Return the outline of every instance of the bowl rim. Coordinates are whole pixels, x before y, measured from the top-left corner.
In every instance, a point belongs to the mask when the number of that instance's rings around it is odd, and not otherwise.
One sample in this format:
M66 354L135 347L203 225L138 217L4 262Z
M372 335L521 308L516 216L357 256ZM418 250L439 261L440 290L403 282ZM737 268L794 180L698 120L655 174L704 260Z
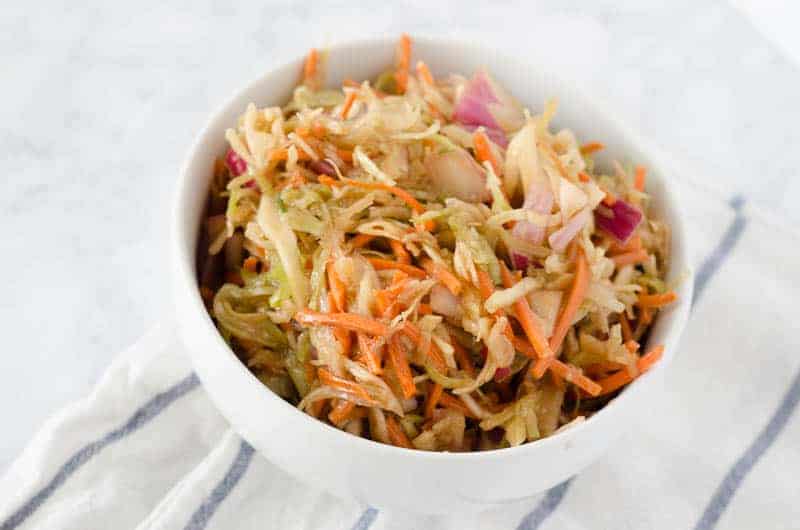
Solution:
M289 69L300 69L305 57L304 53L279 63L240 87L210 114L193 140L181 167L171 206L170 241L172 262L173 306L177 296L187 298L193 310L190 316L178 315L178 321L190 318L216 345L203 355L220 355L228 353L227 361L236 365L235 369L248 384L258 383L275 406L290 410L286 412L301 415L306 422L313 422L321 436L318 443L325 444L324 436L333 436L338 443L353 443L355 449L367 452L436 461L489 460L519 457L548 445L557 445L588 429L596 429L613 420L614 413L624 403L636 398L666 370L671 362L688 318L694 286L694 274L688 262L688 234L683 217L676 214L670 225L674 255L678 249L683 258L682 263L670 263L671 273L676 266L685 274L679 287L679 301L669 310L675 313L674 323L665 331L665 342L671 338L672 346L657 365L627 386L601 409L585 420L550 436L514 447L468 452L444 452L402 448L354 435L334 427L301 411L264 386L235 355L219 333L203 303L196 280L195 257L190 249L196 245L197 227L190 234L185 234L183 214L191 208L188 202L190 188L195 179L190 170L194 159L202 155L204 141L242 96L262 85L271 77ZM636 147L649 165L662 169L666 166L639 133L632 130L597 100L578 87L571 87L570 99L579 100L619 132L618 136ZM526 67L536 67L535 63L520 56L485 45L450 37L435 37L423 34L413 37L415 42L433 46L445 46L458 49L460 54L472 51L490 52L499 60ZM386 37L342 40L325 47L331 55L350 49L360 50L391 45L397 39ZM664 204L673 209L678 202L674 186L667 178L660 177ZM548 69L548 76L561 86L569 83ZM220 409L216 396L209 392L210 399ZM195 353L188 352L196 369ZM196 370L201 382L205 376ZM509 92L514 93L514 86L509 86Z

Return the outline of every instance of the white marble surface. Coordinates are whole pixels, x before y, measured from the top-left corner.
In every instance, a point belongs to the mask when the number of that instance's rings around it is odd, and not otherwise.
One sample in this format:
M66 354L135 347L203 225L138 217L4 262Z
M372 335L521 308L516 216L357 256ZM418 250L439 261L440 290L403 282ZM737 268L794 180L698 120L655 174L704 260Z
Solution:
M374 4L254 1L237 4L225 1L196 0L192 2L143 1L134 3L80 2L5 2L0 5L0 155L8 168L0 181L0 277L7 279L0 303L0 324L5 342L0 361L0 414L4 426L0 440L0 473L51 412L87 391L115 354L165 314L168 301L163 237L172 182L191 139L208 115L230 92L280 60L331 41L377 34L442 34L484 41L555 66L563 77L571 77L604 100L661 147L694 164L707 178L706 184L727 195L740 192L790 222L800 222L798 168L800 135L796 126L800 71L741 11L723 3L601 2L496 2L462 1L452 4L416 0L378 8Z

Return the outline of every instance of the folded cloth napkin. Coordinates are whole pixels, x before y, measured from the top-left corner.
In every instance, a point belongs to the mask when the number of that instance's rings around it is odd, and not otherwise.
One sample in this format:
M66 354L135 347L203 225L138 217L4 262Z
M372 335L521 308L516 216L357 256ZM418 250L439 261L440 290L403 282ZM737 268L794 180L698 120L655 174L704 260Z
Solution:
M382 511L337 498L296 481L254 452L215 410L183 354L164 329L156 329L115 361L91 394L49 420L0 482L0 529L252 529L275 528L340 529L593 528L669 529L796 528L800 519L800 422L795 411L800 395L800 340L797 321L800 292L800 237L738 198L727 202L685 181L679 184L680 201L691 228L697 287L693 312L681 348L665 380L664 391L651 409L607 455L577 476L536 497L475 516L430 517Z

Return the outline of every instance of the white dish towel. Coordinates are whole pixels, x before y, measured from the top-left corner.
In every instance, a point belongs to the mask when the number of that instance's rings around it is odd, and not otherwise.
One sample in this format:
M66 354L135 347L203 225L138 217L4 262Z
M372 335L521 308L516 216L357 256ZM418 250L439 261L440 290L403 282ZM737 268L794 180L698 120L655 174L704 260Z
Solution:
M91 394L49 420L0 482L0 529L317 529L559 529L797 529L800 525L800 423L796 409L800 395L800 238L739 198L725 201L693 184L679 185L692 236L697 276L696 302L681 348L667 376L664 393L652 408L606 456L572 479L537 497L476 516L425 517L380 511L333 497L296 481L266 461L234 433L210 403L179 346L168 340L163 329L154 330L115 361Z

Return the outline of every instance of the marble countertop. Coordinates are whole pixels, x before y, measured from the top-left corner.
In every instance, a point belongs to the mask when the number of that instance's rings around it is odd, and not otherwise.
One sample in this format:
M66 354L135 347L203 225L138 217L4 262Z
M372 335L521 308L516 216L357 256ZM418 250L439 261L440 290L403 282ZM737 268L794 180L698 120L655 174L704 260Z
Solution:
M6 342L0 362L0 414L6 427L0 440L0 473L49 414L88 391L116 353L169 313L164 235L173 181L188 145L209 114L236 88L280 61L329 42L378 34L441 34L483 41L554 67L605 102L660 147L693 165L707 185L725 195L740 193L789 222L798 223L800 133L795 126L800 70L741 10L719 3L599 2L492 3L465 1L455 7L417 0L375 9L366 4L293 3L271 0L238 4L204 0L192 2L82 3L6 3L0 6L0 63L3 71L0 107L0 152L9 169L0 182L0 276L6 279L0 317Z

